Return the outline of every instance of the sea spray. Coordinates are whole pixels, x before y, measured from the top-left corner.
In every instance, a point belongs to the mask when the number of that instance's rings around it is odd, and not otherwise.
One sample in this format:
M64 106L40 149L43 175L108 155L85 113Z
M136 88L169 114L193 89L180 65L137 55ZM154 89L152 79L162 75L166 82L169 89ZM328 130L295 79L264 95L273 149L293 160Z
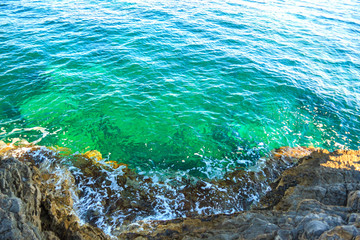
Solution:
M130 169L124 164L112 162L101 158L101 154L96 151L91 151L84 154L69 154L69 151L60 150L34 145L18 146L2 143L1 154L7 157L14 157L23 161L33 162L38 166L40 171L45 172L49 175L47 181L54 185L56 189L61 189L64 184L70 184L71 188L65 193L71 196L74 212L82 221L95 225L104 230L107 234L116 235L132 224L152 220L164 220L182 217L234 212L247 209L253 204L268 190L268 184L273 180L285 169L293 164L298 159L311 153L315 149L297 148L285 148L275 151L271 157L260 162L262 166L253 171L238 169L234 169L225 174L220 178L196 178L190 175L182 174L165 177L161 173L155 173L143 176Z

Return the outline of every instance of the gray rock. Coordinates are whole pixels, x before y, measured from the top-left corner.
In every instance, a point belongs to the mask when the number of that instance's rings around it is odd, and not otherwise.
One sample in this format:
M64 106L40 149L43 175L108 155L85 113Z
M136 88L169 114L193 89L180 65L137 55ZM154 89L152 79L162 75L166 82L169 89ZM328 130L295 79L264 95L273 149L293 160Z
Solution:
M321 235L319 239L322 240L328 239L331 240L351 240L355 238L356 236L360 236L360 232L355 226L351 225L341 225L343 226L338 226L330 230L325 232Z
M360 219L359 207L360 177L360 151L338 151L331 153L324 150L312 151L311 155L306 155L300 159L295 167L286 169L278 179L271 185L272 189L261 201L257 210L245 211L227 215L223 214L191 217L166 221L155 221L150 224L137 227L129 227L123 226L118 234L120 239L269 239L353 239L359 237ZM9 158L0 159L0 239L49 239L53 240L64 239L103 239L107 238L99 229L88 225L80 226L75 215L71 214L73 199L69 193L73 178L59 186L63 192L59 192L54 185L46 184L41 180L58 177L41 172L32 164Z
M10 212L16 213L20 213L22 210L22 201L18 198L12 198L10 199L11 203L11 207L9 209Z
M70 209L69 206L57 201L52 195L47 193L47 187L42 187L45 185L39 180L42 176L37 168L29 162L26 163L13 158L0 158L0 240L32 240L49 239L53 240L64 239L106 239L106 236L96 228L87 225L81 226L77 223L75 218L71 218L71 215L66 215L64 220L55 217L53 212L60 212L66 209ZM56 191L51 194L62 196L63 192L56 193ZM45 202L50 202L50 208L46 208ZM66 200L63 197L62 201Z
M356 212L360 212L360 191L353 191L349 193L348 198L347 205L352 211Z
M170 236L175 239L182 239L185 235L188 239L212 236L214 238L225 230L229 239L236 237L236 239L319 239L347 239L348 235L357 238L360 225L360 215L358 211L360 184L360 151L338 151L331 153L324 150L320 150L299 160L298 165L284 171L280 177L271 185L272 189L261 201L259 205L264 207L256 211L246 211L233 214L228 216L224 215L218 215L163 222L137 233L137 236L142 236L148 239L166 239L161 237L168 225L179 230ZM132 239L133 230L124 230L119 237ZM231 221L231 227L226 227ZM190 226L185 223L191 222Z
M279 230L277 233L276 237L275 235L275 240L291 240L293 239L293 235L291 231L289 230Z
M313 220L305 224L304 229L304 234L302 238L305 239L315 239L319 237L322 233L326 231L330 228L328 224L325 222L317 220Z
M360 223L360 213L351 213L348 218L348 224Z

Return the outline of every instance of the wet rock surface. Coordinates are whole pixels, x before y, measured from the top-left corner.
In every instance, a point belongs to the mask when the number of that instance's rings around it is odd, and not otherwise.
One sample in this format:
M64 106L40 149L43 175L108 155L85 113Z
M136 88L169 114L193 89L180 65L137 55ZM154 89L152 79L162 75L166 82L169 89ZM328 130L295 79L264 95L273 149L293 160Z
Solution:
M120 239L280 239L360 239L360 216L359 211L360 191L360 151L337 151L330 153L325 150L317 150L299 160L297 165L284 171L278 179L272 184L272 188L252 210L240 212L229 215L224 214L190 218L181 218L168 221L159 221L137 228L134 224L133 229L129 229L120 235Z
M77 171L73 171L76 183L81 189L80 197L84 204L89 204L91 199L101 199L101 201L93 201L87 211L80 213L85 220L95 226L111 226L111 234L116 236L128 228L127 226L141 219L146 219L188 217L213 214L219 212L233 212L247 209L262 196L269 186L270 182L274 180L286 169L293 165L299 158L310 155L315 149L305 148L282 148L277 150L271 158L263 161L256 171L247 171L243 169L235 169L220 179L196 179L172 176L161 179L151 178L137 174L124 164L118 164L111 162L106 166L101 163L101 154L92 151L75 157L72 161Z
M73 210L72 186L73 182L67 181L72 178L70 175L65 178L66 180L62 181L62 176L58 176L54 174L54 170L50 167L46 170L39 170L33 161L26 161L4 156L0 156L0 239L12 239L16 240L27 239L50 239L54 240L61 239L107 239L108 237L98 228L85 224L81 225Z
M270 158L263 162L258 171L247 171L238 168L228 173L221 179L204 180L193 182L183 178L171 179L170 185L137 174L124 164L102 161L101 154L96 151L91 151L81 155L74 155L64 162L61 155L45 148L31 146L20 155L17 148L9 148L5 146L0 149L0 239L106 239L111 238L97 227L101 221L114 227L110 233L115 237L121 239L354 239L360 239L360 151L337 151L330 153L326 151L312 148L281 148L276 150ZM160 210L158 196L166 195L175 212L184 217L165 221L137 221ZM211 214L207 209L230 208L235 204L246 211L240 211L229 214ZM79 205L86 205L90 207L85 211L79 209ZM197 213L196 208L205 210ZM102 201L95 201L101 195ZM264 194L270 185L271 190ZM262 199L256 202L255 197ZM83 220L81 225L79 217Z

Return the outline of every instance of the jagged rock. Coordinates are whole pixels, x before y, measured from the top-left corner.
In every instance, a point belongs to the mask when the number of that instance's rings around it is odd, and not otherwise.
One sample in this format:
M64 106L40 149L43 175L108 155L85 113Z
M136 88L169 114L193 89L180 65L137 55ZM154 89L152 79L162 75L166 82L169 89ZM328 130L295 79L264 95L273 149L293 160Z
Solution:
M318 220L312 220L304 224L304 233L302 237L300 238L305 239L315 239L319 237L322 233L326 231L330 228L328 224L326 222Z
M79 220L73 213L72 204L72 200L70 192L71 182L64 180L60 186L56 185L61 177L53 174L49 177L51 169L47 171L41 171L30 161L23 162L17 159L6 157L0 157L0 239L14 240L29 239L78 239L107 239L106 235L98 228L87 225L80 225Z
M151 224L142 226L142 228L133 228L123 232L120 236L121 239L135 239L141 237L147 239L275 239L359 239L360 216L358 212L360 183L360 151L337 151L330 153L325 150L318 150L301 158L296 166L285 170L279 178L272 185L272 189L262 200L255 210L240 212L229 215L214 215L202 217L179 219L167 221L155 221Z
M40 239L41 235L38 229L41 228L40 211L41 194L38 186L32 182L34 175L32 170L25 164L15 159L0 159L0 220L1 223L0 228L0 236L4 239Z
M216 211L228 211L249 209L250 205L263 194L268 187L270 182L280 175L282 171L294 164L299 158L311 154L315 149L298 147L300 148L282 148L274 152L274 156L263 163L262 167L256 172L247 171L242 169L237 169L228 173L221 179L200 179L176 178L172 177L165 179L167 183L138 175L124 164L114 164L110 162L101 162L101 155L96 151L90 151L82 155L75 156L72 162L81 174L74 174L75 180L78 186L81 182L82 190L79 196L83 199L88 199L96 194L103 200L101 205L95 203L82 215L87 222L94 224L100 220L110 223L120 228L131 223L137 218L143 218L154 215L156 210L166 212L165 205L169 206L173 214L177 216L196 216L200 214L210 214ZM113 214L123 215L118 219L116 224L113 220ZM166 198L166 204L160 197Z
M174 180L174 185L182 186L175 191L168 191L161 181L155 182L151 179L136 174L125 165L103 162L98 152L92 151L84 155L74 155L71 161L74 168L82 174L76 175L59 164L58 157L47 150L36 148L16 158L10 158L5 153L12 150L5 144L6 151L1 150L0 169L0 239L106 239L107 237L101 230L93 226L99 218L107 218L112 222L112 215L119 212L126 213L128 217L114 234L118 235L119 239L299 239L360 239L360 151L337 151L330 153L325 150L301 148L282 148L275 151L272 157L266 161L258 172L249 172L239 169L225 175L223 179L192 182L186 179ZM108 196L100 205L105 213L94 207L82 217L93 225L81 225L77 216L74 212L74 195L83 196L88 193L75 187L80 184L95 191L100 190ZM169 194L170 203L179 206L178 211L188 217L166 221L134 222L135 216L147 216L155 211L157 194ZM221 207L235 203L247 210L253 202L247 200L248 194L260 194L270 185L272 189L250 210L229 214L199 215L194 212L194 208ZM228 202L230 195L222 189L238 194ZM42 160L48 157L55 160L48 162ZM175 194L182 194L183 198L179 200ZM110 175L103 174L104 168ZM110 188L116 184L117 188Z
M349 193L349 196L347 202L347 206L351 208L354 212L360 212L360 191L353 191Z
M348 224L352 224L356 226L358 228L360 228L360 213L351 213L348 218Z
M358 236L360 236L360 231L355 226L351 225L341 225L343 226L338 226L330 230L325 232L320 236L319 240L326 240L324 239L331 240L351 240Z
M30 222L26 222L25 215L24 216L22 203L20 199L15 197L9 197L3 194L0 194L0 235L0 239L40 239L40 233L36 227Z
M337 151L330 153L325 150L319 150L307 157L302 158L298 166L285 170L281 177L277 180L271 192L264 198L262 199L262 203L268 206L272 206L278 210L287 210L290 208L295 208L299 202L304 199L315 199L327 205L336 205L345 206L347 202L348 193L359 188L359 182L355 180L359 178L360 174L359 152L355 151Z

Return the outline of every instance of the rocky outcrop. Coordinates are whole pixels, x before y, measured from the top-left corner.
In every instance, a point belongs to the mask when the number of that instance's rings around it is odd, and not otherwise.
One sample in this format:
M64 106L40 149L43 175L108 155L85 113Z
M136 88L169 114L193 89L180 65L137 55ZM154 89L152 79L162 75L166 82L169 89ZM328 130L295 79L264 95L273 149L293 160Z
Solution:
M54 174L54 169L50 168L40 171L33 161L21 161L15 158L2 156L0 159L0 239L12 239L16 240L27 239L49 239L53 240L60 239L107 239L108 237L98 228L85 224L81 225L79 220L73 210L73 201L72 194L73 180L71 175L66 170L62 173L68 176Z
M170 185L138 175L125 165L114 162L101 162L101 155L94 150L83 155L74 155L64 163L62 156L46 148L31 146L25 151L19 148L9 148L5 146L0 149L0 239L109 239L98 227L99 219L114 224L117 230L110 232L119 239L293 239L360 239L360 151L336 151L331 153L326 151L312 148L281 148L273 152L272 156L262 163L258 171L248 171L237 169L225 175L223 179L203 180L192 182L187 179L172 179ZM164 221L136 221L136 216L149 216L157 207L157 197L164 193L176 211L188 217ZM231 204L236 204L246 211L241 211L230 214L196 214L195 208L211 209L231 207ZM77 208L83 199L90 200L95 199L84 213ZM246 199L255 195L262 198L259 202ZM116 223L120 213L127 217ZM271 190L264 196L265 190L270 186ZM78 219L79 211L81 215L83 223ZM71 164L71 171L64 165ZM99 195L101 202L95 201Z
M268 160L262 159L262 166L259 166L258 171L249 171L242 169L236 169L228 173L221 179L196 179L170 176L164 179L160 180L139 175L123 164L114 165L115 169L111 169L99 163L101 156L98 152L92 151L85 154L75 156L72 165L78 169L74 175L77 185L81 185L81 199L98 198L102 200L102 204L93 204L84 215L86 221L95 224L101 220L114 225L117 230L112 233L116 235L127 225L132 223L137 219L142 219L150 216L154 216L158 213L170 212L173 218L182 216L191 217L201 214L209 215L215 212L231 212L248 209L252 203L260 198L272 182L286 169L293 165L299 158L310 155L314 148L279 148ZM114 221L116 215L123 216Z
M136 226L122 233L120 238L125 239L278 239L360 239L360 151L337 151L330 153L325 150L319 150L299 160L297 166L285 170L282 174L272 185L272 189L253 210L235 213L230 215L217 215L189 218L181 218L169 221L158 221L148 225L143 225L140 231Z

